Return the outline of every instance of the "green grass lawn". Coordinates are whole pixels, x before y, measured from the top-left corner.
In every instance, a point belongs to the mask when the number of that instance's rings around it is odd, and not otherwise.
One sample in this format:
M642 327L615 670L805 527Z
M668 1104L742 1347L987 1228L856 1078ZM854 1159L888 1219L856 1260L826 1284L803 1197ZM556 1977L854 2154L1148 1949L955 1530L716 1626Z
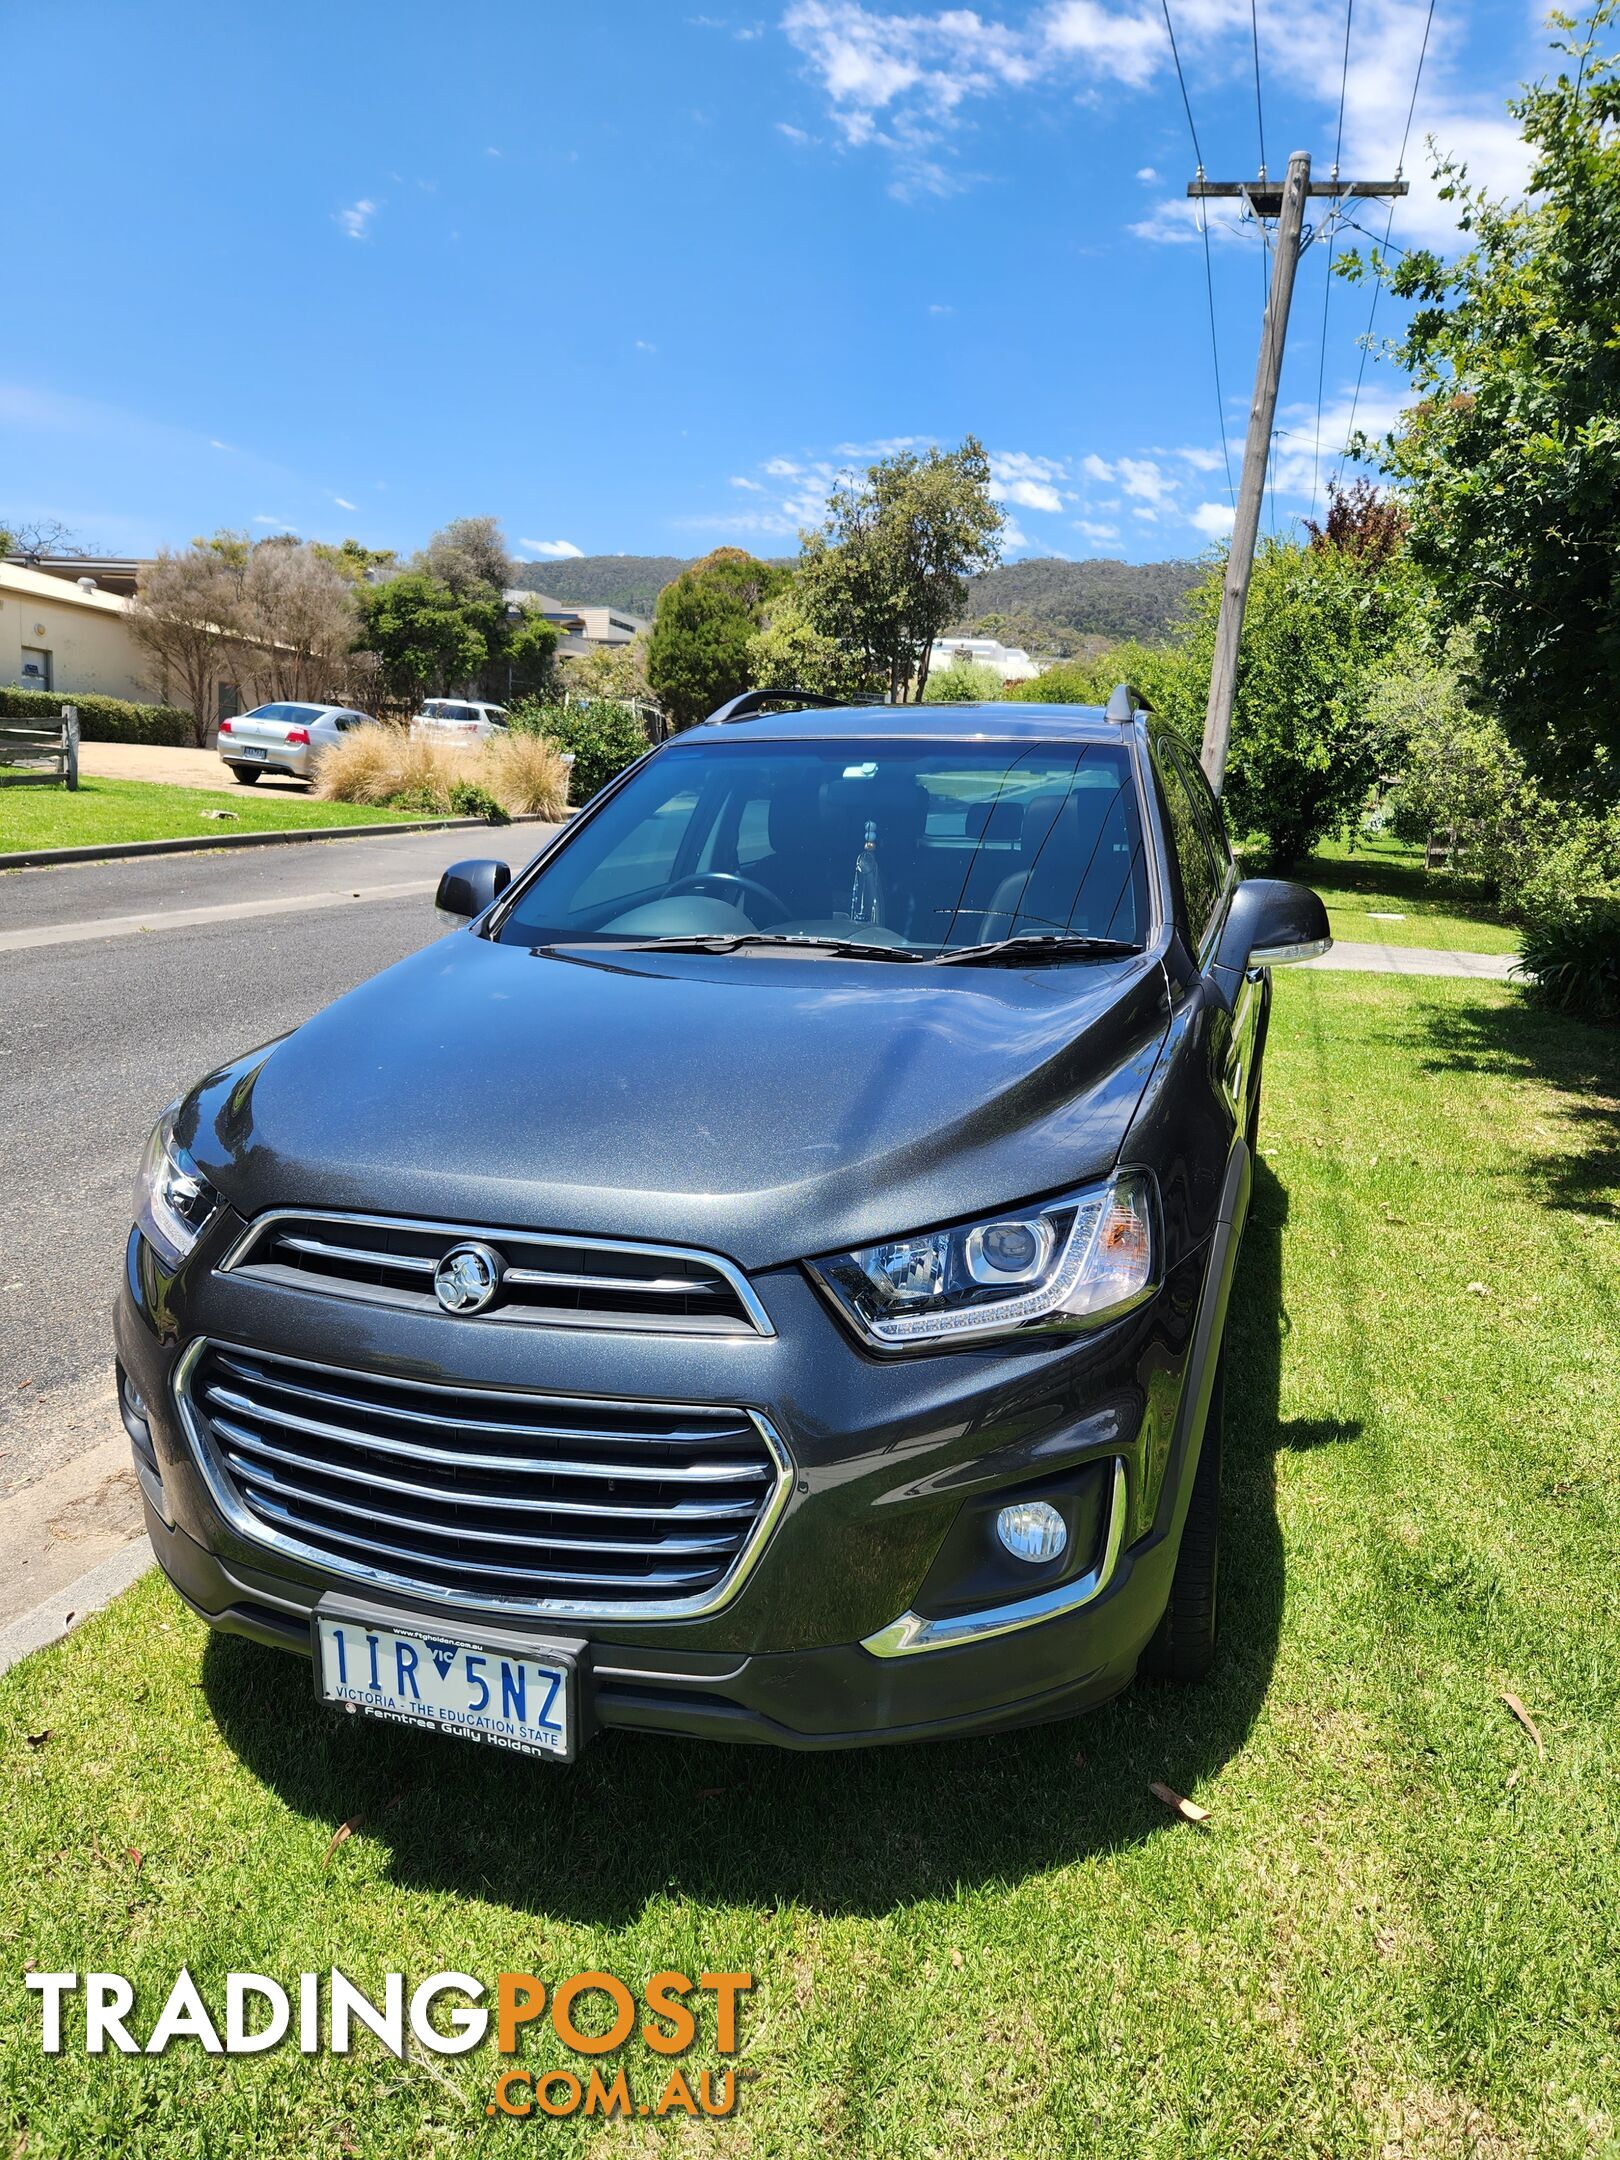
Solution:
M150 782L93 778L83 780L77 791L42 786L0 787L0 854L38 848L119 843L193 835L220 836L241 832L395 822L411 814L348 804L319 801L308 795L264 794L243 787L230 794ZM203 814L233 812L230 818Z
M1142 1684L1090 1719L999 1740L825 1760L607 1737L565 1773L323 1713L301 1662L204 1632L153 1579L0 1682L0 2155L114 2155L717 2154L1116 2160L1369 2155L1411 2160L1614 2154L1620 2134L1620 1754L1614 1452L1620 1405L1620 1044L1490 984L1317 974L1278 982L1260 1171L1230 1333L1222 1655L1212 1683L1187 1692ZM349 2057L209 2059L186 2041L160 2059L42 2057L24 1961L130 1974L148 2024L183 1962L217 2003L231 1968L286 1976L335 1961L363 1985L387 1970L568 1973L751 1968L758 1981L741 2026L751 2082L727 2125L490 2121L493 2054L399 2064L364 2036ZM1210 1810L1202 1829L1171 1817L1147 1788L1157 1778ZM633 2038L623 2060L656 2093L667 2067ZM1508 1692L1539 1722L1545 1757L1500 1700Z
M1498 909L1484 897L1481 880L1424 870L1423 851L1389 837L1357 840L1353 853L1345 843L1325 841L1299 874L1325 898L1336 940L1496 953L1517 951L1518 931L1502 922Z

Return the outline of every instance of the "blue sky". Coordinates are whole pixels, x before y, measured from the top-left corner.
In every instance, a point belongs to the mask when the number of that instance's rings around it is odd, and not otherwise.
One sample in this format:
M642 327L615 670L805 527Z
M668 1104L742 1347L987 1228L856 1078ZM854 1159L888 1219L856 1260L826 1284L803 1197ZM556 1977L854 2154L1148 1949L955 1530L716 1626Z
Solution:
M225 525L410 548L452 515L496 513L519 555L791 548L839 466L897 442L983 438L1011 519L1008 554L1185 556L1220 534L1228 502L1199 240L1183 196L1193 158L1157 0L1052 0L969 9L796 0L759 10L647 0L565 7L548 0L231 7L174 0L0 0L12 95L10 306L0 353L0 516L61 518L90 547L144 552ZM1540 10L1517 0L1438 0L1395 239L1444 241L1447 218L1426 183L1428 133L1504 190L1523 170L1504 100L1549 63ZM1325 247L1304 257L1285 372L1275 516L1303 514L1345 435L1368 297L1336 283L1323 331ZM1259 0L1265 150L1274 172L1301 146L1327 171L1337 125L1346 0ZM1248 0L1171 0L1196 123L1212 176L1250 176L1259 161ZM1428 0L1356 0L1344 121L1344 171L1385 177L1397 156ZM1221 219L1211 244L1228 435L1235 467L1252 376L1263 271L1258 237ZM1359 415L1377 426L1397 409L1399 382L1369 367ZM1318 365L1326 417L1316 457Z

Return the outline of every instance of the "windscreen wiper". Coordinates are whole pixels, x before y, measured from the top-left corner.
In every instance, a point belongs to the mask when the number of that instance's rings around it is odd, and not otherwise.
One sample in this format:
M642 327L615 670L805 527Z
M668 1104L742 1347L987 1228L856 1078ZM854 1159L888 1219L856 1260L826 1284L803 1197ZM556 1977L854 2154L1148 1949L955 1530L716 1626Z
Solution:
M886 961L923 962L931 956L905 947L890 947L844 938L762 932L683 935L633 940L581 940L571 946L558 943L540 945L531 949L534 956L550 955L567 950L593 949L618 953L664 952L692 952L726 954L745 948L805 949L827 952L835 956Z
M929 963L938 966L1039 964L1048 961L1121 958L1139 955L1144 949L1139 943L1075 933L1047 932L1017 935L980 944L943 950Z

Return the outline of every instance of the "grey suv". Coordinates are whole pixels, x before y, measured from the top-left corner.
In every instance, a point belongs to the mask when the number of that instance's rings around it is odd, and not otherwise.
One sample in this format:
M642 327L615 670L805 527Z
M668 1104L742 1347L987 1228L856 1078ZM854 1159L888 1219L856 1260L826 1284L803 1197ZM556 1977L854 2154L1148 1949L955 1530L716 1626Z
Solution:
M147 1147L116 1324L121 1394L158 1559L183 1598L213 1625L313 1657L320 1693L361 1711L565 1759L599 1726L822 1748L991 1729L1071 1714L1124 1688L1141 1664L1194 1678L1214 1654L1222 1336L1255 1148L1272 965L1326 948L1322 903L1302 887L1238 879L1217 805L1191 752L1121 687L1107 710L1019 705L840 708L750 696L643 758L600 793L513 882L504 862L464 862L444 875L438 903L459 927L273 1043L212 1074L166 1112Z

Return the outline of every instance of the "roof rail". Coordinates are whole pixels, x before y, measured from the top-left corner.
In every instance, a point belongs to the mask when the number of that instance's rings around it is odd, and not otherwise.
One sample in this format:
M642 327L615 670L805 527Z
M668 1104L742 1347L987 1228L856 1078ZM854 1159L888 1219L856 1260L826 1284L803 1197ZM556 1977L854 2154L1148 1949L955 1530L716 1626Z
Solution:
M706 724L727 724L755 717L771 706L784 704L799 707L836 709L848 705L848 699L824 695L791 688L771 690L749 690L733 698L708 716Z
M1129 683L1121 681L1114 687L1105 709L1105 718L1119 724L1127 724L1139 713L1149 714L1154 710L1146 699Z

